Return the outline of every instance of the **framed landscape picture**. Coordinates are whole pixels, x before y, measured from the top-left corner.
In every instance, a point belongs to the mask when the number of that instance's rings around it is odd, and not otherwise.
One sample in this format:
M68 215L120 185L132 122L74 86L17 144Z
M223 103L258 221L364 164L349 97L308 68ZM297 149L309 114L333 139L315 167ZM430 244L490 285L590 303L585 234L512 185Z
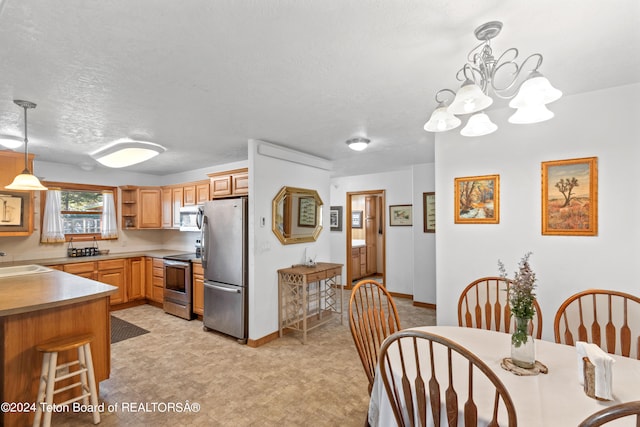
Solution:
M591 236L597 235L597 157L541 162L542 188L542 235L568 235Z
M454 183L455 191L454 198L455 202L454 215L454 223L464 223L499 224L499 175L486 175L484 176L478 176L458 178L454 178Z
M390 205L389 208L389 226L412 226L412 205Z
M343 206L330 206L330 231L342 231L342 212Z
M435 192L424 192L423 195L423 204L424 226L424 233L435 233Z

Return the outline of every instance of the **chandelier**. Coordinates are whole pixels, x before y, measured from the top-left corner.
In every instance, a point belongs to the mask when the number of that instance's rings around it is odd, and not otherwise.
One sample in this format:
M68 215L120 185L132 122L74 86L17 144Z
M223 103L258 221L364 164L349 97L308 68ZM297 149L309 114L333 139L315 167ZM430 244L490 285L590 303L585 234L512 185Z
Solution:
M542 55L538 53L531 54L519 64L516 62L519 53L516 48L509 48L495 59L491 46L491 40L499 34L502 28L502 22L492 21L479 26L474 33L476 38L482 42L471 50L467 57L467 62L456 74L457 80L463 82L457 93L450 89L443 89L437 92L435 98L438 105L428 121L424 126L425 130L431 132L442 132L457 128L461 123L461 119L455 116L472 114L460 133L464 136L479 136L489 134L497 130L497 125L493 123L484 110L493 104L493 98L489 96L490 91L494 96L503 99L510 99L509 107L516 109L515 113L507 119L510 123L519 124L537 123L551 119L554 115L545 105L562 97L562 92L552 86L548 80L538 71L543 61ZM527 64L532 68L524 82L521 76Z

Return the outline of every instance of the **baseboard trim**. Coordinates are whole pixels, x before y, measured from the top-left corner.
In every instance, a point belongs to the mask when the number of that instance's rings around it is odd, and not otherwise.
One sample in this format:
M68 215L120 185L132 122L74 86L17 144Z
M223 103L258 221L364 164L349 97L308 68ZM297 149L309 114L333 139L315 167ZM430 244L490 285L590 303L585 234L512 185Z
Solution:
M420 308L434 309L435 311L436 307L436 304L413 301L413 306L422 307Z

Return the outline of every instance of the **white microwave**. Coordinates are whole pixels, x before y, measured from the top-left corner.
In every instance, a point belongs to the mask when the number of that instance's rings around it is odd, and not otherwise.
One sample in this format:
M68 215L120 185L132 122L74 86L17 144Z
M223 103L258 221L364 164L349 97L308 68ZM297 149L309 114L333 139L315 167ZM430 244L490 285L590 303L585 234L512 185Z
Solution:
M192 206L185 206L180 208L180 231L200 231L202 220L203 211L204 207L201 205L194 205Z

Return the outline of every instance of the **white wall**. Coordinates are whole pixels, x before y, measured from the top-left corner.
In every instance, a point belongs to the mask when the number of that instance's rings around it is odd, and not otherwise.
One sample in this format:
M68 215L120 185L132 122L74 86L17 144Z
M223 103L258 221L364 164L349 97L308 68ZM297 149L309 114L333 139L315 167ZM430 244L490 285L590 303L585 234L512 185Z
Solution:
M435 303L434 239L432 235L423 236L422 214L422 192L434 191L433 165L423 164L399 171L335 178L331 179L331 206L343 206L343 215L346 215L346 193L373 190L385 190L386 204L385 208L386 228L386 284L388 289L393 292L413 295L417 302ZM413 204L413 227L388 225L388 205ZM331 231L331 261L345 264L345 275L347 259L345 218L343 218L343 231Z
M491 111L490 116L500 128L493 134L476 138L464 138L456 131L436 135L435 170L436 181L437 319L439 325L457 324L457 300L462 289L476 278L498 274L497 259L503 259L511 275L524 252L532 251L531 264L538 278L538 298L543 314L543 338L552 340L554 315L562 301L578 291L590 288L603 288L638 294L637 266L640 253L638 241L640 236L637 214L640 210L636 181L632 177L640 159L640 132L636 123L640 117L640 84L636 84L565 97L548 107L557 115L550 121L529 125L512 125L506 122L511 109ZM541 235L541 162L594 156L598 158L598 235L594 237ZM500 224L453 224L454 177L500 174Z
M249 243L249 339L259 339L278 330L278 289L277 270L302 262L305 248L309 256L316 256L318 262L330 262L329 221L329 171L277 158L265 156L258 152L260 146L275 146L258 140L249 140L249 191L251 196L249 200L249 235L254 237ZM282 245L272 230L272 201L283 186L291 186L316 190L323 202L322 222L325 226L316 242ZM295 156L311 157L291 150L278 148Z

